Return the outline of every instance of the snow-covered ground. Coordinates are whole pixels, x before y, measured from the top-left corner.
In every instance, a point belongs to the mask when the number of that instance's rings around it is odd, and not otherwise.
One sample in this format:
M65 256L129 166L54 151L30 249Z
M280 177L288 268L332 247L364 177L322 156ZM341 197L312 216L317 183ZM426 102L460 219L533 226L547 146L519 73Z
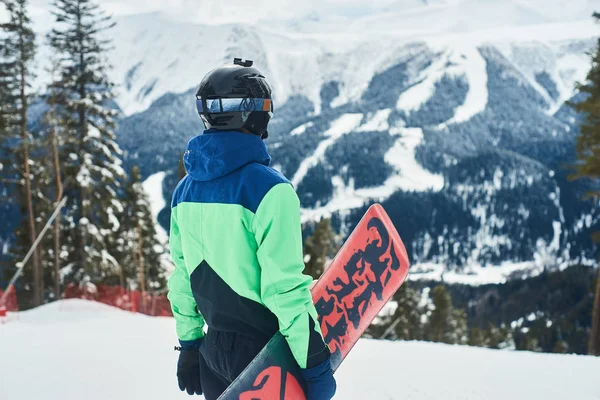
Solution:
M175 374L176 354L172 347L176 342L173 319L148 317L81 300L66 300L41 307L35 310L9 315L9 320L0 325L0 398L13 400L28 399L60 400L177 399L189 398L177 389ZM597 380L600 369L600 358L491 350L418 342L388 342L362 339L336 374L339 386L337 399L386 399L507 400L559 399L598 400Z

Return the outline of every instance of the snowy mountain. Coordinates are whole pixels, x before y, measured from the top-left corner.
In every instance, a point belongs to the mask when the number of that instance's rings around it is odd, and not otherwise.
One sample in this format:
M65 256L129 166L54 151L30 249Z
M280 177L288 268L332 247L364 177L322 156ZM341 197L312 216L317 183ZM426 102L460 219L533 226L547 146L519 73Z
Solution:
M37 398L69 400L85 398L91 400L143 398L147 399L188 398L187 394L178 391L175 373L177 354L171 347L176 342L174 320L133 314L100 304L81 300L63 300L29 311L9 315L8 321L0 326L0 348L3 397L16 400ZM426 400L439 398L469 400L538 399L551 400L566 399L589 400L597 399L597 372L600 368L600 360L594 357L494 350L420 342L392 342L361 339L336 374L338 385L337 399L405 399ZM17 343L30 343L27 347Z
M119 102L126 114L143 111L155 100L167 93L181 93L197 85L205 73L235 56L252 58L273 81L278 104L282 104L293 95L304 95L315 103L316 113L321 107L319 94L323 85L333 80L340 82L340 90L335 106L358 100L375 74L392 66L402 59L405 46L412 43L428 43L434 51L445 47L464 52L487 43L501 44L503 53L511 54L511 43L538 41L544 44L556 41L593 38L599 33L590 18L592 9L591 2L574 2L567 12L550 17L552 9L563 2L552 2L536 9L524 6L536 1L490 0L437 1L425 6L416 1L394 2L393 10L357 17L332 16L325 18L314 15L310 18L249 24L231 23L213 24L210 17L198 19L195 23L182 22L162 13L135 15L119 18L117 27L111 34L115 39L116 47L112 57L114 79L121 84ZM581 53L582 60L573 59L563 60L567 65L557 66L556 72L573 67L577 73L563 71L566 75L556 83L572 92L574 78L580 78L589 65ZM539 69L545 57L529 58L530 68ZM600 9L600 0L594 2Z
M121 19L115 34L121 39L115 53L116 76L123 80L120 104L129 116L121 122L120 138L132 162L140 163L146 175L168 170L163 192L167 199L176 181L174 172L185 142L202 129L192 101L194 86L207 70L236 56L252 58L274 83L276 111L269 144L276 166L290 178L299 191L305 222L330 215L344 234L358 220L368 202L382 201L396 223L414 261L413 277L432 278L474 283L503 281L509 276L528 276L546 268L595 259L596 250L589 240L589 231L599 224L594 204L580 200L587 187L585 183L567 181L567 166L573 162L577 118L564 103L574 95L575 82L583 79L590 64L586 52L592 49L598 30L587 18L593 3L580 1L561 16L557 2L538 9L532 1L482 1L460 1L388 6L389 10L355 18L335 16L323 21L318 18L251 26L238 24L206 25L184 23L156 14L131 16Z
M110 0L100 2L108 11L117 15L117 27L109 33L115 45L111 60L114 67L112 77L120 86L119 104L128 115L145 110L156 100L166 93L181 93L195 86L206 72L215 66L230 60L233 55L251 58L268 74L274 84L278 103L282 104L292 95L305 95L314 102L319 111L319 95L322 85L336 78L342 85L340 96L336 104L358 99L373 75L396 63L403 56L399 53L405 44L419 42L469 49L490 42L504 45L505 52L510 52L510 42L553 41L594 38L599 31L590 18L593 11L600 8L600 0L571 0L566 8L563 0L375 0L366 4L357 0L339 0L319 1L265 0L260 6L240 0L216 3L207 0L145 1ZM32 0L32 13L40 34L40 59L47 59L48 52L43 36L52 20L48 1ZM38 73L41 83L47 78L41 62ZM565 83L571 91L573 77L565 76ZM578 68L587 68L587 64L573 59Z
M596 204L581 199L590 183L568 181L568 165L573 163L578 118L564 102L573 98L575 83L585 78L591 50L600 31L589 16L600 7L600 0L537 0L374 0L367 5L357 1L300 2L268 0L260 7L241 1L221 2L180 0L166 3L117 0L102 4L117 15L117 26L110 33L116 47L110 56L114 69L111 76L118 84L118 106L125 112L119 128L119 140L127 155L127 164L138 163L145 177L153 176L151 188L163 187L163 199L153 192L156 208L167 203L177 180L177 166L187 141L202 130L194 105L194 89L207 71L236 57L252 59L274 84L275 115L268 142L275 165L293 181L302 202L304 222L331 215L337 229L346 235L370 202L382 202L397 225L413 261L412 277L474 283L504 281L509 277L534 275L544 268L594 262L598 253L588 236L600 223ZM47 29L47 2L34 1L39 30ZM167 208L156 214L164 228L169 224ZM39 58L46 59L48 50L42 45ZM40 62L39 82L46 79Z

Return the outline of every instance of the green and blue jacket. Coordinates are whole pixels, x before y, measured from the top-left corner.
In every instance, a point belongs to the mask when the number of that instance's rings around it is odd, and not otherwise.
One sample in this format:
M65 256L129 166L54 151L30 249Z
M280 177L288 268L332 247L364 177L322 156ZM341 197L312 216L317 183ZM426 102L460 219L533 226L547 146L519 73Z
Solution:
M173 195L170 235L170 249L176 269L169 281L169 297L176 322L177 335L181 341L191 341L203 338L205 322L211 329L236 333L267 340L279 330L286 338L293 354L301 368L310 368L323 362L329 357L329 350L323 340L310 292L311 278L302 273L304 266L303 259L299 200L290 182L277 171L269 167L271 158L263 141L258 136L237 132L208 131L190 140L184 158L187 175L178 185Z

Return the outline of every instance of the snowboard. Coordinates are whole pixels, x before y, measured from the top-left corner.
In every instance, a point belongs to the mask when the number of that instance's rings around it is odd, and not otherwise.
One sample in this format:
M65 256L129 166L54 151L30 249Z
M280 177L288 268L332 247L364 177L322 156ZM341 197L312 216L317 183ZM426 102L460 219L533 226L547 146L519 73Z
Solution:
M391 221L381 205L376 204L370 207L346 242L312 290L312 296L324 338L331 350L331 363L334 372L382 308L407 278L409 267L408 257L403 243ZM277 333L244 371L219 398L219 400L306 400L305 387L299 368L283 335Z

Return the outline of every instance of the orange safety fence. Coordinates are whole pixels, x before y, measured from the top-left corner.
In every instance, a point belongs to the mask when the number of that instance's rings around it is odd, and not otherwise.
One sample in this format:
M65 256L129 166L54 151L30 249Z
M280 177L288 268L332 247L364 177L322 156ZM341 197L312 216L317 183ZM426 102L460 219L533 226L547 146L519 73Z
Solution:
M97 285L90 285L82 286L71 284L65 288L62 298L67 299L83 299L95 301L131 312L140 313L151 316L172 316L172 313L169 301L165 293L150 293L146 292L143 296L139 290L127 290L119 286ZM8 312L15 312L19 310L16 291L13 285L6 289L8 293L4 301L0 306L0 317L5 317ZM0 299L4 292L0 289Z
M172 316L170 304L167 298L166 294L155 294L146 292L143 296L139 290L127 290L119 286L96 285L82 286L71 284L66 287L63 296L66 300L75 298L91 300L119 308L123 310L139 313L152 316Z
M0 317L6 316L7 311L13 312L18 311L18 305L16 293L14 286L9 286L6 297L2 304L0 304ZM4 296L4 291L0 289L0 299Z

